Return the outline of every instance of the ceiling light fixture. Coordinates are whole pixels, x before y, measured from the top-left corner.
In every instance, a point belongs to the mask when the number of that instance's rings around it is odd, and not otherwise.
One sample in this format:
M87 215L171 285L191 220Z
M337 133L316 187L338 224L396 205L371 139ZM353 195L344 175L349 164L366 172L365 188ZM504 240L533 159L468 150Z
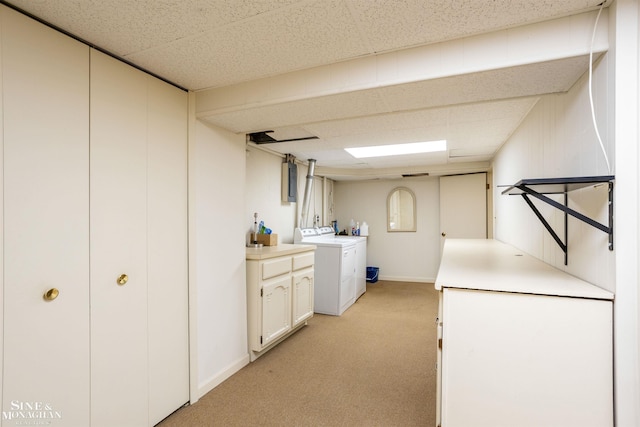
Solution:
M447 145L445 140L439 140L437 141L431 141L411 143L374 146L363 147L345 148L345 150L355 158L359 158L378 157L400 155L436 152L446 151Z

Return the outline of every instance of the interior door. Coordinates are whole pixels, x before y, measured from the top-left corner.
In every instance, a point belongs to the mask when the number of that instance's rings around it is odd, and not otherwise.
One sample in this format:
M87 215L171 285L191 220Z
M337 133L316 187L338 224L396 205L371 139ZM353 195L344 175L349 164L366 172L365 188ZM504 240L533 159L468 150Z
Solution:
M91 412L92 426L143 426L149 424L148 403L147 264L147 87L145 74L92 49L91 56L91 202Z
M440 177L440 213L441 249L445 238L487 238L487 204L486 173L473 174L446 176Z
M0 10L2 47L4 146L4 220L2 227L4 242L4 293L2 301L4 314L4 359L2 367L2 426L25 425L22 416L32 407L47 409L38 422L58 425L89 426L90 369L89 360L89 141L89 48L28 18L2 6Z

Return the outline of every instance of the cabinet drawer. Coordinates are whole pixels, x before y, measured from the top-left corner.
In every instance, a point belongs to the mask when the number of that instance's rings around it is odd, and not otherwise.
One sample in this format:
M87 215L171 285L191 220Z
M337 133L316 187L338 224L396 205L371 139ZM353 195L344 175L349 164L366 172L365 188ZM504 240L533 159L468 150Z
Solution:
M284 274L289 273L291 269L292 264L291 257L286 257L282 258L277 258L272 260L264 261L262 265L262 280L264 280Z
M313 266L315 257L314 256L314 251L311 251L304 254L293 256L293 269L294 271Z

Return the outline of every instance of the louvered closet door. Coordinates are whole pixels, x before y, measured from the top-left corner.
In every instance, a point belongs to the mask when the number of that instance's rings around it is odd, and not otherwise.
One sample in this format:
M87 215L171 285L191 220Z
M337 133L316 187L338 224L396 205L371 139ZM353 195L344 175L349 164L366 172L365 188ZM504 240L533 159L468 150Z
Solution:
M38 421L67 426L89 426L90 371L89 358L89 142L88 114L89 108L89 48L13 11L1 6L0 11L3 121L4 135L4 220L2 227L4 242L4 363L2 367L2 426L24 425L25 419L18 419L30 406L47 410ZM46 291L56 288L58 297L47 302L43 297Z
M92 49L91 60L90 211L91 225L91 411L92 427L110 427L145 426L149 424L148 415L147 265L147 224L147 87L145 74Z

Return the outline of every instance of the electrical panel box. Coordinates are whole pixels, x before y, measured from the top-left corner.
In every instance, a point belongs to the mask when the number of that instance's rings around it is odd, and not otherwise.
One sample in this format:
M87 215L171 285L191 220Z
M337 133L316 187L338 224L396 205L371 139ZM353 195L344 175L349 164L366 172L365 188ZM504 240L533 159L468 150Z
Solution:
M282 202L296 202L297 196L297 164L290 162L282 163Z

